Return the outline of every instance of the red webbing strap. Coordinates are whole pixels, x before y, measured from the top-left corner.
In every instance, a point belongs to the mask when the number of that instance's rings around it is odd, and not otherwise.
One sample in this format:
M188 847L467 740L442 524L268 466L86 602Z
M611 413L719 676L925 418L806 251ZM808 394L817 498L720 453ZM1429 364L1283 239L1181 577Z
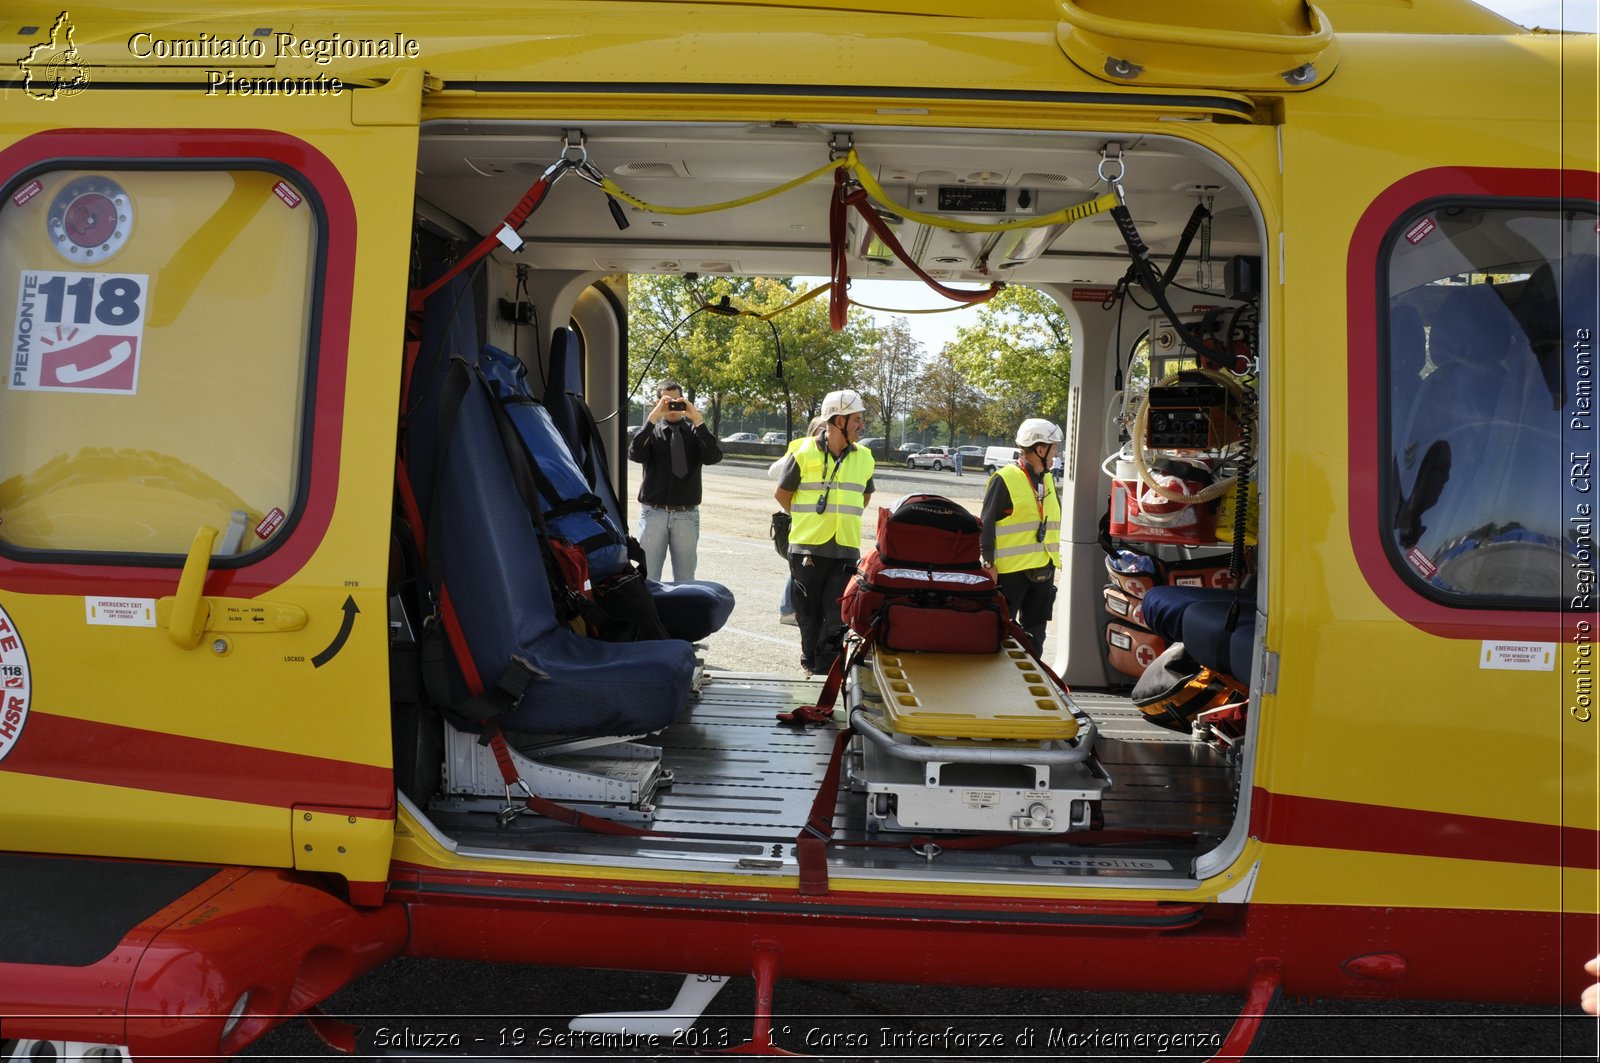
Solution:
M405 459L401 458L397 461L397 491L404 521L411 531L419 556L426 557L426 527L411 483Z
M836 657L829 671L821 694L815 704L799 706L792 710L777 713L777 718L784 723L815 724L830 723L844 677L859 661L876 641L879 627L875 624L860 639L848 654L841 654Z
M953 301L969 304L977 304L987 302L1005 288L1004 282L992 282L989 288L980 290L967 290L951 288L940 283L922 269L906 251L878 212L868 201L865 190L857 189L846 197L845 203L854 207L874 233L895 255L906 266L927 285L942 296Z
M663 836L654 831L633 826L581 812L530 793L526 795L526 805L529 810L549 819L598 834L633 836Z
M525 789L527 809L549 819L595 833L617 835L640 836L653 835L655 832L591 815L540 797ZM485 723L487 740L507 788L519 786L519 778L509 746L499 726Z
M830 264L829 319L830 327L833 331L842 331L847 324L849 301L848 249L847 243L845 171L842 167L834 171L834 194L830 201L829 216Z
M478 672L465 635L453 605L448 587L440 585L438 592L437 605L441 625L462 674L462 678L470 696L476 696L484 692L485 686Z
M402 380L399 414L403 423L410 410L410 399L414 370L420 353L424 328L423 312L420 306L413 308L408 305L405 321L406 338L403 345Z
M517 785L519 776L514 764L510 750L498 725L491 721L484 724L484 736L493 754L504 783L509 787Z
M464 270L489 253L500 242L500 233L507 228L515 232L540 204L556 180L571 164L562 160L540 177L529 189L500 225L490 232L470 251L441 276L425 288L411 291L407 309L420 312L427 299Z
M796 839L796 855L799 879L799 892L806 896L819 896L828 894L827 848L833 839L833 815L837 803L844 754L852 734L849 728L838 731L826 772L805 824Z

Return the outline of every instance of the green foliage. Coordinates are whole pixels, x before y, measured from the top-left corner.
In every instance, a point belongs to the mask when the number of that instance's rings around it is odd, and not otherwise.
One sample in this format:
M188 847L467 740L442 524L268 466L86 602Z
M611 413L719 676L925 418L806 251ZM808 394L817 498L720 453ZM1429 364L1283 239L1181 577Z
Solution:
M696 309L727 297L729 307L763 315L791 303L808 289L790 279L706 277L691 282L680 276L630 276L630 382L639 381L638 397L650 397L660 379L678 379L719 433L723 413L789 411L791 433L801 430L829 391L853 387L867 396L869 421L892 439L898 419L904 414L967 438L984 433L1008 438L1023 418L1037 415L1062 423L1068 411L1071 337L1065 314L1050 298L1025 287L1009 287L979 310L974 323L959 330L955 343L931 361L904 318L895 318L886 329L875 329L868 314L853 306L844 330L830 329L826 297L809 300L766 322L750 316L725 316ZM778 377L773 338L775 326L783 349L783 376Z
M704 304L718 305L725 296L731 308L763 315L792 302L807 289L788 279L707 277L691 282L680 276L632 275L629 279L629 381L639 381L638 396L650 396L660 379L676 379L703 410L716 433L724 411L783 411L787 382L793 417L789 432L798 431L819 408L825 393L844 387L861 388L857 367L865 362L878 336L864 312L853 311L843 331L829 329L826 298L811 299L768 322L752 316L729 316L698 310ZM778 376L773 327L782 343L783 377Z
M1062 424L1066 419L1070 400L1071 330L1065 314L1052 299L1033 289L1012 285L978 310L976 322L959 330L951 351L953 362L989 398L980 429L996 435L1008 435L1027 417L1040 416Z
M924 347L911 333L906 317L894 317L887 328L877 333L877 341L862 371L861 388L867 400L870 424L874 420L882 423L882 435L893 439L897 416L907 411L914 402L919 377L923 369Z
M950 442L955 445L959 433L970 436L983 430L984 415L989 403L985 395L969 381L966 371L955 362L954 345L948 345L926 365L917 385L917 400L913 411L915 416L924 423L946 423Z

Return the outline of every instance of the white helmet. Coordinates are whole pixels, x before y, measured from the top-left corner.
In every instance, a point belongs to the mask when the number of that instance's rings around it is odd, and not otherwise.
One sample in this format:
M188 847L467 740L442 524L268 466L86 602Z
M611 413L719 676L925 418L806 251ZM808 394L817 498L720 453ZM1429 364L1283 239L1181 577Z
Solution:
M820 415L825 421L837 416L867 412L860 394L853 390L841 390L828 393L821 404Z
M1040 444L1060 444L1064 436L1056 424L1041 418L1030 418L1023 421L1017 432L1016 443L1020 448L1027 448Z

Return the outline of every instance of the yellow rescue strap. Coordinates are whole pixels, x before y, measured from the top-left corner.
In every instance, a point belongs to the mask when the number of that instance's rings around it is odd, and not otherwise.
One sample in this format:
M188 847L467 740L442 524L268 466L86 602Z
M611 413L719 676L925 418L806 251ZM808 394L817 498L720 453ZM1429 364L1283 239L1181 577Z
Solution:
M654 203L625 191L609 177L601 177L598 183L609 194L647 212L683 216L711 213L753 204L784 193L841 168L846 169L869 197L885 208L904 218L933 227L962 232L1002 232L1072 223L1108 210L1117 204L1116 196L1112 193L1045 215L1006 222L991 223L964 221L913 210L893 200L872 175L868 167L862 163L855 151L851 150L844 158L831 161L805 174L776 186L738 199L694 206L671 206Z
M963 221L912 210L893 201L862 164L852 149L845 162L853 177L870 198L903 218L933 227L960 232L1002 232L1072 223L1116 207L1118 200L1114 193L1108 193L1089 201L1045 215L1008 222L983 223Z
M733 200L696 206L676 207L651 203L624 191L610 177L602 177L599 183L601 188L613 196L647 212L683 216L717 212L752 204L781 194L831 172L847 164L847 160L834 160L806 174L769 189Z

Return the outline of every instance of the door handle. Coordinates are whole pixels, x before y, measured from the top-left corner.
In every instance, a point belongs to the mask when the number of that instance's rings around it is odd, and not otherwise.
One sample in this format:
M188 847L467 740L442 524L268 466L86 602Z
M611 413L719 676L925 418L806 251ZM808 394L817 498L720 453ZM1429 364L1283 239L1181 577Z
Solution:
M208 597L202 593L217 532L213 527L202 526L195 535L184 564L175 595L158 599L156 603L156 624L167 627L173 643L183 649L195 649L206 630L232 634L293 631L303 629L307 622L306 610L298 606L255 599Z

